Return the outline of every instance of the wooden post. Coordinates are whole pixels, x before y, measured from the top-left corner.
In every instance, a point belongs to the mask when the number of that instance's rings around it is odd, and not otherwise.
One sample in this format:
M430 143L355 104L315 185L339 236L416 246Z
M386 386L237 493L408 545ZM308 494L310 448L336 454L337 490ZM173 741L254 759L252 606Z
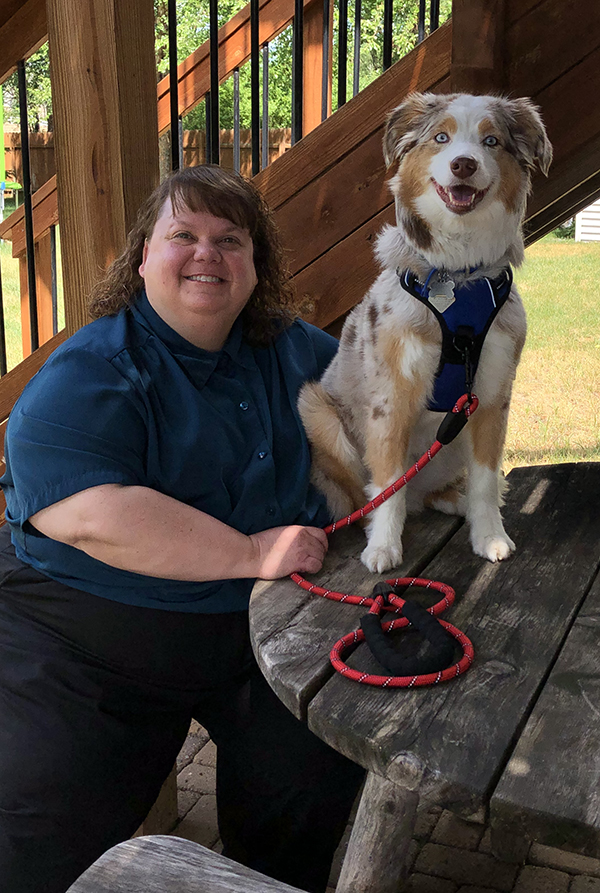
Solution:
M47 8L56 140L56 160L64 283L66 329L71 333L89 321L87 301L91 288L124 245L127 232L141 203L158 183L158 161L156 81L154 50L154 12L152 0L48 0Z
M322 119L323 14L323 5L322 0L313 0L304 8L304 50L303 73L303 128L302 132L304 136L320 124ZM327 117L331 114L332 59L333 55L333 2L330 6L329 39L329 57L327 95Z
M406 858L413 831L419 799L419 781L410 787L403 787L371 771L366 780L337 887L335 893L397 893L406 874Z
M468 92L478 94L484 94L502 91L505 87L504 64L505 14L505 0L453 0L452 13L452 43L451 88L453 92Z
M53 335L52 288L51 235L49 231L35 241L35 263L37 306L38 332L40 345L48 341ZM21 321L23 357L29 356L31 352L31 339L29 305L29 290L26 254L19 256L19 265L21 300Z

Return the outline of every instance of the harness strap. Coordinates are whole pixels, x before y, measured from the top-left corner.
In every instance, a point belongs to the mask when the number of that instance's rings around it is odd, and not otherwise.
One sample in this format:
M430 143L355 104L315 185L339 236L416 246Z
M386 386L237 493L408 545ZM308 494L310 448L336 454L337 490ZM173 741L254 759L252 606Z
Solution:
M440 360L436 374L436 384L433 398L428 408L437 411L447 411L456 400L456 394L470 393L485 339L496 316L509 297L513 280L511 268L507 266L495 280L484 277L459 287L454 292L455 302L443 311L437 308L430 300L428 285L432 273L424 284L408 269L398 275L403 288L431 311L439 323L442 336L442 344ZM445 370L446 365L463 367L464 373L460 370Z

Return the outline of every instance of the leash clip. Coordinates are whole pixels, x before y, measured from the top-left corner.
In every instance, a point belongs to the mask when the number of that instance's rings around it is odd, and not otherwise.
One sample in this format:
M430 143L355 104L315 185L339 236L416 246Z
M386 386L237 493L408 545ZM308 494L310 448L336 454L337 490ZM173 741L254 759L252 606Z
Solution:
M476 410L479 401L475 395L469 392L461 397L457 402L451 411L446 414L439 427L437 432L436 439L440 444L445 445L449 444L460 432L466 424L472 413Z

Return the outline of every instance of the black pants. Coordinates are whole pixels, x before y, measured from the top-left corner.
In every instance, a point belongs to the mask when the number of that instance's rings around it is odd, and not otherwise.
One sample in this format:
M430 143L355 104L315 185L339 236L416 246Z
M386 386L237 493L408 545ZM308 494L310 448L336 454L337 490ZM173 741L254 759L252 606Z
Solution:
M264 681L250 651L246 614L196 615L125 606L56 583L17 560L5 529L0 531L0 888L3 893L62 893L104 851L135 832L154 801L186 737L192 717L200 721L217 745L217 793L219 828L227 856L306 891L325 891L330 864L364 771L323 744L286 710Z

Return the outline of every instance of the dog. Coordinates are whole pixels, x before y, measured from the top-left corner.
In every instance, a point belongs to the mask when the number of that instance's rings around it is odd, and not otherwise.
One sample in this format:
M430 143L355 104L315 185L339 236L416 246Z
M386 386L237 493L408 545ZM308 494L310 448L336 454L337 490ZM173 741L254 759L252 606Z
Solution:
M407 513L427 506L468 518L473 552L493 562L504 559L516 548L504 529L500 511L504 486L501 465L512 386L527 332L524 307L512 280L511 268L521 265L525 253L521 229L532 172L537 164L546 176L553 154L539 111L530 100L459 94L410 94L387 118L383 146L385 165L397 167L389 183L396 205L396 226L386 226L377 238L376 253L382 271L364 299L347 317L341 334L339 350L319 382L307 382L299 394L299 410L313 453L313 482L325 494L334 518L345 516L397 480L431 445L443 416L471 386L480 404L458 436L406 486L370 514L366 523L367 544L360 558L370 571L378 573L402 563L402 533Z

